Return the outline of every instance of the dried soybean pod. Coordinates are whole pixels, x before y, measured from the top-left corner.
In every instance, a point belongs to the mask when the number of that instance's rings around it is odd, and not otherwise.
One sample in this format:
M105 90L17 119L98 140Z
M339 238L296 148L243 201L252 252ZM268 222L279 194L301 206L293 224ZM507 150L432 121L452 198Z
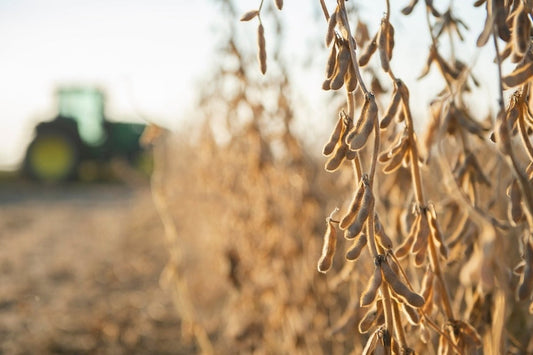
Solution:
M448 250L446 246L442 237L442 233L441 233L437 218L435 209L433 205L434 204L430 204L428 210L428 219L431 235L436 242L439 246L439 251L443 258L446 259L448 258Z
M254 18L259 14L259 11L257 10L251 10L242 15L241 19L240 17L240 21L246 22L244 21L249 21Z
M364 50L359 58L358 62L359 66L363 67L367 65L370 59L375 52L377 48L377 39L378 33L376 33L376 34L365 49Z
M390 22L388 22L387 30L387 54L389 61L392 59L393 51L395 42L394 39L394 35L395 31L394 28Z
M407 316L408 321L413 325L418 325L420 322L420 318L417 310L410 306L406 304L402 304L402 308L404 312Z
M353 63L349 63L348 68L345 74L344 79L345 84L348 91L348 92L352 92L356 90L358 82L357 80L357 76L353 65L351 64Z
M379 315L382 311L381 302L378 300L375 305L368 310L364 315L358 325L358 329L361 334L363 334L367 333L370 328L374 322L375 322Z
M424 263L426 258L427 252L427 247L421 249L415 254L414 265L417 267L421 267L426 263Z
M530 29L531 25L528 17L527 10L525 10L522 2L520 2L517 10L517 14L514 16L512 36L515 50L516 48L520 54L524 54L526 51L529 43L530 37Z
M343 118L342 114L339 114L339 118L333 131L328 142L324 147L323 150L323 154L326 156L330 155L333 151L339 140L343 131L344 126L343 123Z
M326 78L331 80L335 72L337 60L336 62L337 52L337 45L333 45L330 51L330 55L329 55L326 67ZM328 88L329 90L329 85Z
M282 10L283 4L283 0L275 0L275 4L278 9L278 10Z
M529 297L533 289L533 247L532 243L528 241L525 246L525 259L526 263L524 267L524 270L521 276L518 291L518 300L524 300Z
M266 52L266 48L264 32L264 28L261 22L259 25L257 31L258 56L260 67L262 74L265 74L267 69L266 58L267 60Z
M375 267L374 272L366 287L365 291L362 293L360 301L360 306L363 307L370 305L374 300L377 294L379 288L381 284L382 280L381 268L378 263Z
M328 48L331 43L335 35L335 29L337 22L337 15L338 7L335 12L332 13L328 21L328 25L327 29L325 43Z
M355 235L358 235L361 231L368 217L371 207L373 203L373 195L371 189L368 185L365 185L364 193L362 202L355 219L348 229Z
M383 171L385 174L389 174L394 172L402 166L402 163L404 159L404 157L408 150L408 145L406 141L402 146L401 150L393 154L391 154L392 156L390 160L387 165L387 166L384 167Z
M402 301L408 304L413 307L418 308L422 307L425 302L423 298L419 295L413 292L402 282L397 274L396 275L386 261L381 263L381 268L383 276L394 292Z
M401 100L401 94L397 88L395 87L393 92L392 99L384 114L384 115L380 123L380 129L384 129L388 127L392 121L398 110L399 104Z
M516 224L522 219L523 215L521 204L521 198L520 189L516 179L513 179L510 186L509 191L510 203L508 212L510 220L515 224Z
M382 68L385 72L389 72L390 69L389 60L387 53L387 44L388 22L386 19L382 19L378 37L378 42L379 54Z
M363 181L361 181L355 193L347 213L342 219L339 225L342 230L346 229L352 222L355 218L358 211L361 205L365 191L365 187Z
M346 44L342 44L338 51L337 58L337 68L333 78L330 85L331 89L336 90L340 89L344 83L344 76L349 66L351 57L349 49Z
M366 234L360 234L356 241L354 243L351 247L346 253L345 258L349 261L353 261L357 260L361 253L363 249L367 244L367 238Z
M511 88L522 84L531 79L533 75L533 60L526 63L527 64L517 66L515 70L508 75L502 78L502 82L505 88Z
M375 99L374 95L370 94L369 93L368 98L369 102L367 110L362 111L361 115L355 128L350 132L346 138L346 142L349 146L350 149L356 151L364 147L368 139L373 127L378 114L378 108Z
M395 256L400 259L406 256L411 248L412 245L414 241L414 237L416 234L419 227L419 219L421 218L419 214L417 215L416 215L407 237L404 241L398 248L395 253Z
M414 242L411 248L411 253L418 253L421 249L425 249L427 247L429 232L429 227L426 214L422 210L421 217L419 221L419 226L417 230L417 234L415 236Z
M327 161L326 166L326 171L331 172L335 171L339 168L345 157L346 152L348 148L344 143L337 145L337 148L334 155Z
M345 158L348 160L354 160L356 158L357 154L357 152L353 151L352 151L349 149L346 150Z
M324 242L323 247L322 254L318 262L317 268L320 273L325 273L331 268L334 254L335 252L337 240L336 235L336 230L330 217L327 220L327 228L326 232L324 236Z

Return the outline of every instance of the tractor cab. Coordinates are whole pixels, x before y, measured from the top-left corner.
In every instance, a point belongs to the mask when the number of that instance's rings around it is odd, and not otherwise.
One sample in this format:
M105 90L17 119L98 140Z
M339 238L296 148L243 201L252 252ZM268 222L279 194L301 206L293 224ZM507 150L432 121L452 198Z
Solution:
M51 120L39 123L35 129L35 136L27 150L23 168L29 177L41 181L58 182L80 177L80 167L95 166L103 166L115 157L120 157L135 165L143 154L139 140L145 125L141 124L108 121L105 116L105 95L100 89L92 87L61 87L56 91L57 109L57 116Z
M57 90L57 94L58 115L62 117L69 117L76 121L80 138L85 145L92 146L100 146L106 141L106 133L104 123L104 111L105 101L103 92L95 88L79 87L81 88L61 88Z

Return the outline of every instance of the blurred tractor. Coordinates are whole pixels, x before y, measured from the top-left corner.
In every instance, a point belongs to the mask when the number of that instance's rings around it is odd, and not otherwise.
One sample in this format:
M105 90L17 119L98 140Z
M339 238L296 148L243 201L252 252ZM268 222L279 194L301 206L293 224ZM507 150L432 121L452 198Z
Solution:
M59 88L57 92L58 108L58 114L53 120L39 123L35 129L35 136L27 149L23 167L24 172L30 177L39 181L54 182L60 182L78 178L89 180L103 177L101 171L104 167L108 166L112 159L121 158L135 167L141 168L146 165L147 153L140 146L139 139L145 127L144 124L109 122L105 116L104 108L105 100L103 92L99 89L88 87Z

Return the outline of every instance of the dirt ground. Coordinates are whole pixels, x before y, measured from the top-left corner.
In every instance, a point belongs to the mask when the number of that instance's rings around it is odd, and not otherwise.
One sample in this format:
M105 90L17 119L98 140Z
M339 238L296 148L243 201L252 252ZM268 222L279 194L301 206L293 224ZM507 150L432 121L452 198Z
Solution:
M180 334L180 323L175 311L170 294L159 286L159 276L168 258L161 226L153 208L147 186L134 189L123 185L73 185L56 187L0 182L0 343L0 354L188 354L196 351L183 343Z

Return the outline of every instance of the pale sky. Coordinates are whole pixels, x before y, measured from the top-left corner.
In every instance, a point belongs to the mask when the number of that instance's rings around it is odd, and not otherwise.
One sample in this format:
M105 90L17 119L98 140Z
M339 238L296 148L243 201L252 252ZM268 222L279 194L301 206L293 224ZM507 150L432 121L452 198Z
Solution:
M140 114L170 128L176 128L191 111L195 96L195 87L201 79L206 79L206 69L216 63L213 53L213 23L217 13L213 1L161 0L0 0L0 168L17 165L22 158L25 147L29 142L35 123L54 116L53 90L57 85L82 84L95 84L107 90L107 112L112 119L137 119ZM441 87L430 80L420 84L414 80L422 68L429 46L424 22L405 18L398 10L409 1L401 1L396 3L391 20L396 29L396 43L398 48L393 59L393 69L416 92L422 93L421 107L426 107L429 99ZM324 31L326 24L321 22L319 26L311 20L312 7L308 2L286 0L284 10L279 14L288 25L286 38L282 39L287 48L286 57L296 57L315 35ZM317 112L319 101L328 95L321 90L323 64L327 54L322 42L316 47L323 50L319 55L320 68L309 74L309 68L294 67L296 86L302 89L301 97L308 100L309 112ZM369 5L361 4L362 17L372 24L378 24L383 12L384 1ZM480 17L481 11L471 11L471 3L455 5L467 9L463 18L471 24L476 36L481 30L484 18ZM243 12L255 8L260 1L241 0L235 1ZM248 32L251 46L255 43L255 23L241 24L243 32ZM319 111L306 122L315 127L324 120ZM421 4L411 16L417 16L423 21ZM480 67L492 69L490 59ZM267 27L267 47L272 44ZM481 77L483 83L492 79ZM467 58L475 51L466 52Z

